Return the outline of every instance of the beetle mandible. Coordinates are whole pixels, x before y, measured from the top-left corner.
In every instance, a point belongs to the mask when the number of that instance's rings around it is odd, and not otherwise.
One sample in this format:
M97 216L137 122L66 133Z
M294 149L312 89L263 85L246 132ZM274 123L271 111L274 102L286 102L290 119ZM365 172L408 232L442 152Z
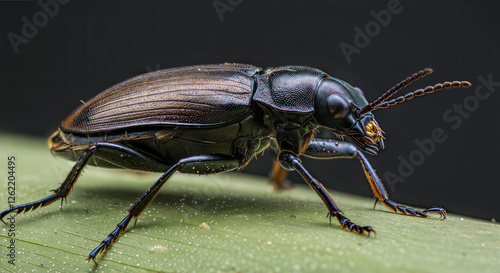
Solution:
M324 159L357 158L360 162L376 199L395 212L424 217L430 212L436 212L445 220L446 212L443 208L435 207L421 211L403 206L389 199L381 181L363 153L374 154L384 148L383 133L372 112L379 108L386 108L420 96L444 89L471 86L467 81L446 82L414 91L390 101L392 95L423 76L432 73L432 69L424 69L402 81L369 104L361 90L318 69L302 66L284 66L265 69L243 64L217 64L192 66L162 70L138 76L111 87L79 107L63 121L49 139L51 153L77 162L63 182L51 195L40 200L16 206L1 213L0 220L12 211L17 214L48 205L59 199L66 199L86 164L102 167L130 169L164 173L129 209L126 216L117 226L86 258L94 260L97 255L106 251L125 230L132 218L137 218L153 200L164 183L176 172L196 174L212 174L239 169L248 164L255 155L271 147L277 156L272 178L279 183L284 180L286 171L297 171L325 203L330 217L336 217L343 228L360 234L370 234L374 230L369 226L359 226L345 216L327 190L304 167L299 156ZM318 127L323 127L342 137L347 137L351 142L313 138Z

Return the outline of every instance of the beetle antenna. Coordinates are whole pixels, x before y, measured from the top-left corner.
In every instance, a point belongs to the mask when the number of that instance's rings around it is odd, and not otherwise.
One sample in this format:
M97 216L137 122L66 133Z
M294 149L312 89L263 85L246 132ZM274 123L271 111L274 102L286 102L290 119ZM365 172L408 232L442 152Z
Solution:
M467 81L454 81L452 82L447 82L435 84L434 86L428 86L423 89L419 89L415 91L411 92L392 100L383 102L380 104L374 107L371 111L375 110L379 108L388 108L394 105L399 104L412 99L415 97L421 96L435 92L443 89L458 88L467 88L471 86L471 83Z
M432 73L434 71L430 68L426 68L417 72L403 80L386 92L376 100L371 103L360 110L359 114L362 114L367 113L376 109L378 105L382 103L395 94L400 90L404 88L420 78Z

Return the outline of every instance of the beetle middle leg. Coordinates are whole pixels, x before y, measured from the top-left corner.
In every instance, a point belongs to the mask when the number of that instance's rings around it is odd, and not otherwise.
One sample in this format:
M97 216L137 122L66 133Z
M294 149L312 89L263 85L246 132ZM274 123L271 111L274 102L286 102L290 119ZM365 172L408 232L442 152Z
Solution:
M387 207L393 211L414 216L428 217L427 213L432 212L439 213L442 220L446 219L446 212L443 208L437 207L430 208L422 211L417 210L403 206L389 199L388 195L380 179L371 165L363 154L352 143L326 139L316 139L311 141L304 155L308 157L323 159L346 158L357 158L361 163L372 190L378 201L382 202Z
M207 174L213 174L237 169L241 163L238 159L225 155L201 155L199 156L194 156L182 159L177 163L175 164L158 179L152 187L148 189L144 195L137 200L135 204L127 210L128 214L117 226L114 231L109 234L88 256L87 260L92 259L95 263L95 258L98 254L103 253L108 249L125 230L133 216L136 220L157 195L165 182L177 171L184 173Z

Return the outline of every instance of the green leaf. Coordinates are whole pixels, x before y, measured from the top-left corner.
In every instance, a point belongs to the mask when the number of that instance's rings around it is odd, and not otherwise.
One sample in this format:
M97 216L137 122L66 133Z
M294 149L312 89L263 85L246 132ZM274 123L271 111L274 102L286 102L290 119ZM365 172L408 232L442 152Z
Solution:
M377 231L376 236L367 237L342 230L335 219L329 224L324 205L314 192L298 181L296 191L273 193L265 177L256 177L234 173L210 176L176 175L166 183L159 195L139 218L135 227L131 225L104 256L98 258L98 266L84 259L115 227L126 215L126 211L161 175L87 167L60 212L59 202L35 211L19 215L15 219L15 238L8 237L10 225L3 225L0 231L0 269L4 272L73 272L93 270L111 272L311 272L498 272L500 265L500 226L493 223L450 214L446 221L437 220L437 216L427 219L396 214L380 205L373 211L373 200L330 191L346 216L359 225L370 225ZM8 208L7 198L8 156L15 155L16 205L44 198L60 184L74 163L51 157L44 141L20 136L0 135L0 184L1 210ZM8 263L10 239L15 239L15 266ZM199 229L202 222L207 222L211 229Z

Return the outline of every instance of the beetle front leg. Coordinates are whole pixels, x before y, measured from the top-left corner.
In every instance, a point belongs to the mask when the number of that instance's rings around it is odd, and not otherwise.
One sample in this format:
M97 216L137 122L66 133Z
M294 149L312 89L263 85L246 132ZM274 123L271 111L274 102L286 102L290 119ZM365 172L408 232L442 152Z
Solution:
M417 210L399 204L394 201L390 200L386 191L381 181L373 168L364 155L360 151L355 155L360 161L363 167L366 176L371 186L373 193L379 198L375 201L374 208L378 201L382 202L388 208L397 213L398 211L403 214L408 214L414 216L419 216L427 218L429 212L439 213L441 221L446 219L446 210L440 207L434 207L426 209L422 211Z
M372 190L378 201L382 202L387 207L393 211L414 216L428 217L427 213L430 212L439 213L442 220L446 219L446 212L443 208L437 207L430 208L423 211L417 210L403 206L389 199L386 190L377 174L362 152L357 149L355 145L347 142L338 141L326 139L316 139L310 142L309 146L304 155L309 157L323 159L346 158L357 158L361 163Z
M303 178L314 191L320 196L327 207L329 211L329 217L335 216L338 220L341 226L345 229L362 234L374 232L372 228L368 226L360 226L355 224L345 217L332 197L320 182L315 179L303 166L298 156L291 152L283 151L278 156L279 161L283 168L289 171L296 170Z

